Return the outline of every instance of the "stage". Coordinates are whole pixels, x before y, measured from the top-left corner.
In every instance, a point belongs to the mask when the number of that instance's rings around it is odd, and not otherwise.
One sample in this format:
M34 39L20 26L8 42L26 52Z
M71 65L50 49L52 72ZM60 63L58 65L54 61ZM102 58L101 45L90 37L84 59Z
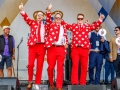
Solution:
M27 82L28 81L20 81L20 84L21 90L26 90ZM68 86L65 82L63 85L63 90L68 90ZM110 83L106 85L106 87L107 89L105 90L111 90L111 84ZM44 83L43 85L49 85L45 83ZM105 84L100 83L102 84L99 85L105 85ZM87 85L88 85L88 84L87 83ZM91 84L91 86L92 86L92 85ZM55 88L55 90L56 90L56 89ZM75 89L74 88L74 90L75 90Z
M111 85L107 85L107 90L111 90ZM26 90L26 87L25 86L21 86L21 90ZM67 88L67 84L66 86L63 86L63 90L69 90Z

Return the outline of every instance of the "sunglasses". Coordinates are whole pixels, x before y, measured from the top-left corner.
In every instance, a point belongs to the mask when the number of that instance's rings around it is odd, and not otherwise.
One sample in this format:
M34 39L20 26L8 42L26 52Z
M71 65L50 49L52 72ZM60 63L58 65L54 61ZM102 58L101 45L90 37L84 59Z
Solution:
M77 18L77 20L83 20L85 18Z
M62 19L59 17L55 17L55 19Z
M119 30L114 30L116 32Z

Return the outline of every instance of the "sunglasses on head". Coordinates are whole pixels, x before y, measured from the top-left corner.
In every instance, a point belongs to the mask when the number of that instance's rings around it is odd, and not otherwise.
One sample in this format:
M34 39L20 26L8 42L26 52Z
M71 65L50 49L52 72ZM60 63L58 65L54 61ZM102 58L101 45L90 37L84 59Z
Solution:
M55 19L62 19L59 17L55 17Z
M119 30L114 30L115 32Z
M77 18L77 20L83 20L85 18Z

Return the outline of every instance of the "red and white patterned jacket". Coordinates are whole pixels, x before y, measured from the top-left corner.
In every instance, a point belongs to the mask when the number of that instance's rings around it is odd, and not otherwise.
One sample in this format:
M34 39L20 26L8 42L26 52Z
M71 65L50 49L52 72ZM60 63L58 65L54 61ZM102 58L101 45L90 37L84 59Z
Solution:
M30 29L30 35L28 39L27 45L30 46L31 46L35 45L37 41L37 37L36 32L38 28L38 22L29 18L25 11L24 11L20 12L20 13L27 24L29 25ZM48 32L46 31L50 28L47 26L50 26L46 24L44 25L45 31L45 40ZM47 14L48 16L47 15L48 19L50 15L49 14L49 13Z
M102 22L103 21L99 20L97 22L91 25L89 24L81 24L83 25L73 23L72 25L66 23L67 29L70 29L68 30L72 31L72 39L71 48L76 48L74 47L80 46L84 48L91 48L90 41L89 40L88 33L92 31L93 30L94 30L102 24Z
M51 18L48 17L51 17L51 13L50 15L49 13L50 16L46 15L48 16L46 19L47 24L49 24L48 38L47 36L45 44L46 47L51 47L56 40L57 42L57 40L59 37L60 25L57 24L51 21ZM66 41L65 42L67 45L68 43L67 33L66 24L62 22L61 21L61 25L62 25L64 30L64 34L63 35Z

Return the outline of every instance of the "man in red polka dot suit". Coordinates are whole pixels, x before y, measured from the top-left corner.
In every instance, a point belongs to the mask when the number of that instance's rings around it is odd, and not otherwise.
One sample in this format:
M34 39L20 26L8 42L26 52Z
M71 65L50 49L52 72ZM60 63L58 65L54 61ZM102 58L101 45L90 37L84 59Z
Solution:
M77 15L77 23L72 23L74 24L70 25L66 23L67 27L67 29L71 30L72 32L72 37L71 50L72 66L71 82L74 85L78 85L80 83L80 85L86 85L87 68L88 66L88 58L89 50L91 46L90 47L90 42L88 37L88 33L93 30L94 30L99 26L101 25L104 18L104 15L102 14L100 14L100 18L99 19L96 23L92 25L85 23L85 24L83 23L84 19L84 14L81 14L81 13ZM79 64L78 64L80 61L80 82L78 80L78 66Z
M38 85L41 84L41 78L43 65L45 52L46 50L44 45L47 34L47 30L49 29L48 26L50 25L46 24L48 25L43 24L44 13L40 11L39 10L36 14L36 20L34 20L30 19L26 13L23 9L23 5L22 2L20 6L19 4L20 13L27 24L29 25L30 29L30 35L27 43L28 47L28 83L27 90L30 90L32 87L33 71L35 59L37 60L36 72L35 83L35 84L38 89ZM50 13L47 14L48 16L47 15L48 19L50 15L49 15Z
M48 49L47 52L47 56L48 70L48 74L50 85L50 90L54 90L53 75L54 68L57 62L57 73L56 86L57 90L62 90L63 79L64 75L63 70L65 57L66 53L66 49L68 46L68 42L67 33L66 24L63 23L62 18L62 13L58 12L56 12L54 16L54 22L52 22L50 18L46 18L46 22L49 23L50 23L50 27L48 37L46 39L45 45ZM50 16L51 18L51 14L49 14Z

